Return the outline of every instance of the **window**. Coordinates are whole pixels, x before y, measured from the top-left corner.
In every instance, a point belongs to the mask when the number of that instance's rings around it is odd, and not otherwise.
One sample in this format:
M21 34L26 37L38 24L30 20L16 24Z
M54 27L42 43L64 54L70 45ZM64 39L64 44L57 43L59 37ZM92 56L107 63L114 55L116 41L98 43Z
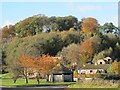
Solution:
M108 59L109 62L111 59Z
M94 71L90 70L90 73Z
M99 63L102 64L102 62Z

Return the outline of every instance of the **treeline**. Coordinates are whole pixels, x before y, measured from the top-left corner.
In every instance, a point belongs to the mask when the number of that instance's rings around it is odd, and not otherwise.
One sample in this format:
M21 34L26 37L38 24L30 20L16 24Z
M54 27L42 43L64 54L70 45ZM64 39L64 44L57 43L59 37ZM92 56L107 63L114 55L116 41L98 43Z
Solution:
M82 18L81 21L78 21L77 17L72 16L58 17L54 17L56 16L49 17L44 15L38 14L40 15L35 15L31 17L29 17L19 22L14 25L11 25L3 27L1 33L2 31L2 38L4 38L4 39L17 36L18 37L24 37L36 35L42 32L46 32L59 31L66 31L71 30L82 31L87 34L87 33L92 32L90 33L95 33L97 29L97 32L106 33L110 32L116 34L120 35L120 32L118 28L111 23L105 23L102 27L95 18Z
M15 34L17 34L18 37L22 37L31 36L38 34L42 32L58 31L62 31L66 30L64 31L71 29L69 28L76 27L74 28L79 29L80 27L80 25L77 18L73 16L59 17L54 17L56 16L50 17L48 17L44 15L37 15L30 17L23 20L17 23L12 27L9 28L12 29ZM7 36L3 34L3 37L5 37ZM5 28L6 27L2 28L5 29ZM76 26L77 25L79 26Z

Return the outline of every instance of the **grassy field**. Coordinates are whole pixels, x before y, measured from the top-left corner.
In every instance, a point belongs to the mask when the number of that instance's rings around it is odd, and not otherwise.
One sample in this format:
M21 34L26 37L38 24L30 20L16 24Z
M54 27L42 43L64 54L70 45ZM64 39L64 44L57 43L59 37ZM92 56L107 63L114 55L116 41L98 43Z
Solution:
M2 74L0 75L1 85L4 86L11 86L12 88L12 86L16 87L29 86L44 86L57 85L69 85L77 83L75 82L47 82L44 80L40 80L40 83L38 84L36 79L29 79L29 83L27 84L25 83L25 79L19 78L16 82L16 83L13 82L13 78L12 80L11 77L12 75L8 73L6 74Z
M11 77L12 75L8 73L6 74L0 75L0 80L3 80L1 81L2 85L2 86L17 87L32 86L46 86L61 85L68 85L69 88L117 88L119 84L118 80L115 84L114 82L114 84L108 81L103 80L99 79L101 80L93 80L91 81L92 80L87 80L81 81L81 80L78 82L47 82L44 80L40 80L40 84L37 84L37 80L35 79L29 79L29 83L27 84L25 83L25 79L23 79L21 78L16 81L16 83L13 82L13 78L12 80ZM113 89L111 90L115 90L117 89Z
M25 79L18 79L16 83L14 83L12 79L2 79L2 86L18 86L16 87L23 86L44 86L57 85L66 85L75 84L75 82L53 82L55 83L51 82L46 82L42 80L41 82L40 80L40 85L39 83L38 85L36 79L29 79L29 83L27 84L25 83Z
M119 87L119 81L117 81L117 82L113 84L114 83L107 81L109 80L103 80L99 79L101 80L88 80L80 81L75 84L69 85L69 88L117 88ZM115 90L116 90L117 89L115 89Z

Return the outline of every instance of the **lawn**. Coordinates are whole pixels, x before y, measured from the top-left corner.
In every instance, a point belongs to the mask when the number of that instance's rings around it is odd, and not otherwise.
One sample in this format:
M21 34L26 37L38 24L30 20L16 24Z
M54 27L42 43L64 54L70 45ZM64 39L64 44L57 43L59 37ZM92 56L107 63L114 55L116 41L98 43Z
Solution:
M103 80L91 80L93 81L87 80L81 81L81 80L78 82L46 82L46 81L42 79L39 84L37 84L37 80L35 79L29 79L29 83L27 84L25 83L25 79L19 78L16 82L15 84L13 81L14 80L10 78L11 76L11 74L7 73L9 74L3 74L2 76L0 75L1 80L0 78L1 81L2 79L2 86L18 87L21 87L30 86L28 87L33 86L46 86L61 85L68 85L69 88L117 88L119 83L120 82L118 82L114 84L113 84L110 82ZM111 89L114 90L118 90L116 89Z
M8 79L12 77L12 74L11 73L7 73L5 74L0 74L0 79Z
M29 83L27 84L25 83L25 79L18 79L16 83L14 83L12 79L2 79L2 86L13 86L17 87L28 86L46 86L59 85L66 85L75 84L75 82L50 82L40 81L40 82L38 85L36 79L29 79Z
M42 80L41 82L40 80L40 84L37 84L37 80L35 79L29 79L29 83L27 84L25 83L25 79L18 79L16 83L14 83L12 79L2 79L2 86L18 86L16 87L25 86L44 86L57 85L66 85L75 84L75 82L47 82Z
M75 82L46 82L45 80L41 79L39 84L38 84L36 79L29 79L29 83L27 84L25 83L25 79L21 78L19 78L16 82L16 83L13 82L13 78L12 80L11 77L12 75L9 73L5 74L0 74L0 80L2 84L2 86L11 86L12 88L12 86L16 87L29 86L48 86L52 85L50 86L55 85L69 85L77 83Z

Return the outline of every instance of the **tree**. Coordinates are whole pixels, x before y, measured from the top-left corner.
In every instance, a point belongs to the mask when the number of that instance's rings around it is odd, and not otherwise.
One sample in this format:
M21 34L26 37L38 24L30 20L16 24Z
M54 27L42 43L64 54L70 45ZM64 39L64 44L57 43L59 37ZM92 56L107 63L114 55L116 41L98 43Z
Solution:
M43 31L43 27L44 25L48 25L49 24L49 20L47 16L39 14L40 15L35 15L31 17L29 17L15 24L15 31L18 35L18 37L22 37L31 36L41 33Z
M96 19L94 18L87 18L83 19L81 26L82 24L82 30L86 35L94 33L96 33L98 28L98 23Z
M14 25L8 25L2 28L2 38L4 38L9 39L10 35L12 37L16 36L15 32L15 28Z
M87 61L88 60L92 58L95 52L95 47L94 47L94 44L93 41L90 39L85 40L84 42L82 42L80 46L81 57L85 57L84 59ZM83 60L80 60L83 61ZM81 58L82 59L82 58Z
M112 65L112 70L114 74L120 74L120 67L119 69L120 65L120 62L113 62Z
M50 31L58 31L59 29L58 28L58 24L55 23L51 23L49 27L50 27Z
M102 39L99 37L101 36L95 35L92 37L91 36L92 41L93 41L96 52L97 53L101 51L102 51L102 46L101 42L102 44Z
M59 55L62 59L62 64L68 67L73 65L75 62L76 64L80 63L80 56L79 45L73 43L69 45L68 46L63 48L61 52L58 53L58 57Z
M2 44L0 50L1 55L0 53L1 57L0 60L0 64L2 64L1 67L2 72L0 72L0 73L4 73L3 74L7 71L6 70L7 65L5 61L6 55L6 47L7 45L6 44Z
M48 55L44 55L44 53L42 56L37 58L35 62L36 64L37 70L38 68L38 73L40 74L41 73L46 75L46 79L48 82L48 75L49 71L59 63L60 63L59 59L56 58L56 59Z
M114 26L112 22L108 23L106 23L102 26L100 26L99 31L105 34L106 33L113 33L120 34L116 32L119 30L118 29L115 25Z
M36 71L37 75L36 74L36 78L37 80L39 85L39 75L41 74L45 74L47 77L47 75L52 68L56 66L59 62L59 60L58 59L54 59L54 58L48 55L42 55L42 56L37 58L33 57L30 57L25 55L21 55L19 61L17 61L17 65L22 68L24 68L19 70L19 71L25 78L26 79L26 83L28 83L28 72L31 71L31 73L34 69ZM48 77L45 78L48 80Z
M60 32L60 34L63 42L63 46L65 46L65 47L73 43L77 43L75 44L82 43L80 42L84 39L84 35L80 32L80 33L76 31L74 32L67 31L64 31Z
M68 16L64 17L58 17L56 18L56 22L58 25L59 31L61 31L66 30L64 31L68 30L74 26L74 23L78 23L78 19L76 17L72 16Z
M32 58L25 55L20 55L20 57L18 58L20 58L18 62L17 61L17 65L18 65L23 68L23 70L19 70L20 73L25 77L26 81L27 84L28 82L28 69L30 68L34 68L35 66L35 64Z
M120 61L120 44L117 42L113 50L112 55L113 59L118 60L116 61Z

